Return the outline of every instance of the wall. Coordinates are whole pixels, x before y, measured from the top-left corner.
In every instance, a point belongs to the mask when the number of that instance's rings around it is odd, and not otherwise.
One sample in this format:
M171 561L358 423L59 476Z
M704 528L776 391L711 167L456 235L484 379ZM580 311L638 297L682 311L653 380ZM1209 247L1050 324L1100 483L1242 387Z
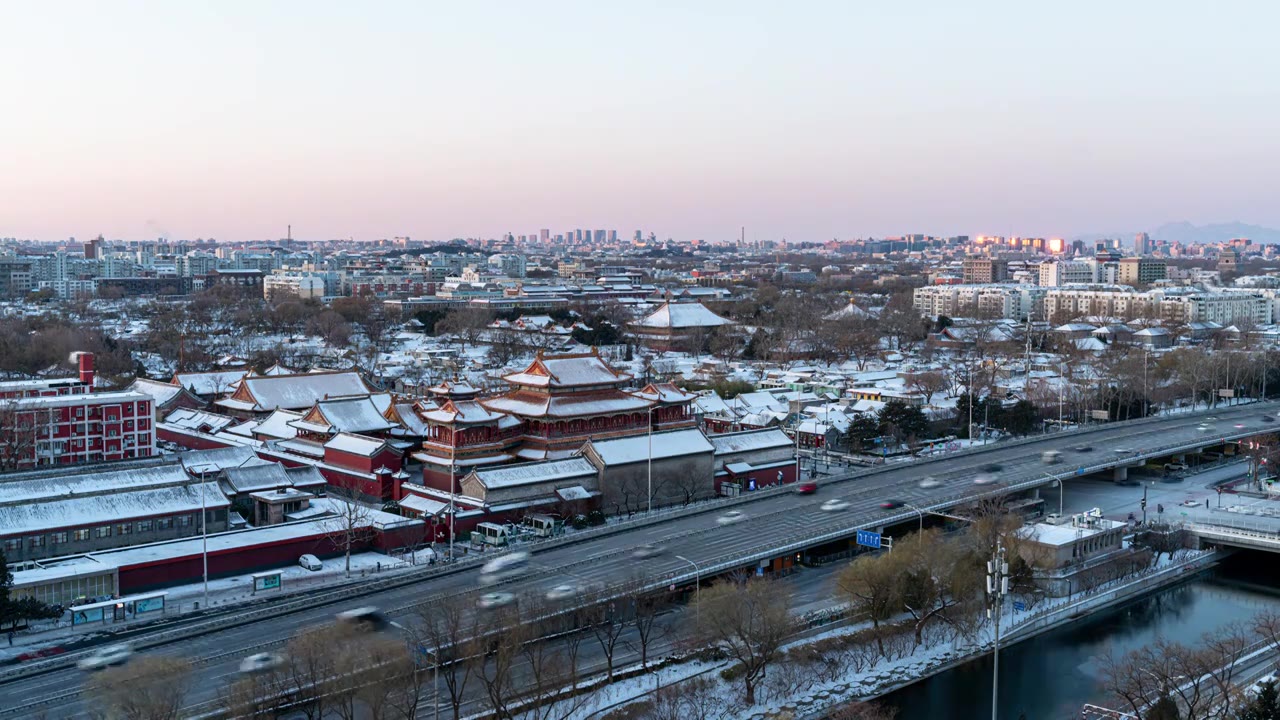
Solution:
M691 491L695 499L707 498L715 496L713 477L715 461L712 453L655 459L652 464L653 472L653 506L682 504L686 498L685 490ZM642 510L647 505L648 475L648 461L615 466L606 466L602 471L601 488L603 495L601 508L607 515Z

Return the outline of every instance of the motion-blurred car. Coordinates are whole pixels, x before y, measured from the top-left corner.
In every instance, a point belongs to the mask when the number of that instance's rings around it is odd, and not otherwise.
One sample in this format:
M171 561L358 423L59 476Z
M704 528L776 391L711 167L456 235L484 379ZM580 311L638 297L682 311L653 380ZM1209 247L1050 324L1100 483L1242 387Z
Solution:
M334 618L340 623L345 624L365 632L375 632L385 629L389 624L389 620L376 607L366 606L338 613Z
M547 600L556 601L569 599L574 597L578 594L579 590L577 586L572 584L561 584L550 589L545 596Z
M94 651L77 662L77 666L82 670L91 671L99 670L109 666L123 665L132 657L132 648L127 644L116 644L103 647Z
M976 485L990 485L997 482L997 478L992 475L986 474L980 474L974 477L973 483Z
M795 490L796 494L807 495L815 494L817 492L818 488L817 484L812 482L807 482L805 483L800 483L795 486Z
M880 508L887 510L899 509L905 505L905 502L900 500L887 500L880 503Z
M634 548L631 553L632 557L639 559L644 559L658 556L663 553L663 549L657 545L649 544L643 544Z
M511 593L507 592L492 592L481 595L478 601L478 606L482 609L496 609L510 604L515 600L515 596Z
M931 477L926 477L918 483L919 487L923 489L930 489L939 487L943 483L935 478Z
M731 510L719 516L716 521L720 526L734 524L746 519L746 516L743 512L735 510Z
M826 501L820 506L822 511L831 512L843 511L850 507L850 502L840 499L832 499Z
M284 657L275 653L264 652L247 656L239 663L239 672L243 674L253 674L270 671L280 667L284 664Z

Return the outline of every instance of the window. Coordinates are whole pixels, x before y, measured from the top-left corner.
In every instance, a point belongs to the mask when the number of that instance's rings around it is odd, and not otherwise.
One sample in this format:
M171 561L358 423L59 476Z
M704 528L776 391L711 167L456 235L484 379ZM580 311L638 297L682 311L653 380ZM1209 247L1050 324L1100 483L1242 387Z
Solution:
M156 521L157 530L165 530L172 529L174 525L174 521L172 517L166 517Z
M49 539L51 544L65 544L68 540L68 533L65 531L50 533Z
M95 537L99 538L99 539L112 537L112 526L108 525L96 527L95 530Z
M187 515L183 515L178 518L178 523L180 527L187 527L191 525L193 516Z
M74 531L74 539L77 541L86 541L90 539L90 530L86 528L87 529L78 529Z
M6 552L15 552L22 548L22 544L21 539L15 538L9 538L4 541L4 548Z
M148 532L152 531L154 524L152 520L146 520L142 521L138 521L137 525L137 529L140 533L144 532Z
M43 535L38 535L29 537L29 547L33 549L39 548L43 547L45 543L45 539Z
M131 533L133 528L132 523L121 523L116 526L117 530L116 531L118 535L127 535Z

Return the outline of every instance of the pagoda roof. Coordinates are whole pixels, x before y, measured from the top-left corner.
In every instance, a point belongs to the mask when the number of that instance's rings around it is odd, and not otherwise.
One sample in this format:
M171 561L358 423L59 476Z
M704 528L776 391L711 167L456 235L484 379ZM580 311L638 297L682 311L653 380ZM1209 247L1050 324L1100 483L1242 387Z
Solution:
M716 314L699 303L677 303L667 302L634 325L637 327L675 330L698 327L714 327L734 324L733 322Z
M503 380L516 385L552 388L564 388L597 385L617 385L630 379L631 376L614 370L594 351L590 353L555 355L544 355L540 353L526 369L520 372L504 376Z
M460 400L446 399L439 408L420 413L422 417L431 422L447 424L459 423L464 424L471 424L493 422L500 420L503 416L500 412L493 412L475 400Z
M651 383L633 394L651 402L663 404L681 404L694 401L699 396L679 388L672 383Z
M493 411L521 417L541 417L574 418L640 411L647 412L653 403L646 399L619 391L599 394L567 395L555 395L523 390L506 395L482 400L484 406Z

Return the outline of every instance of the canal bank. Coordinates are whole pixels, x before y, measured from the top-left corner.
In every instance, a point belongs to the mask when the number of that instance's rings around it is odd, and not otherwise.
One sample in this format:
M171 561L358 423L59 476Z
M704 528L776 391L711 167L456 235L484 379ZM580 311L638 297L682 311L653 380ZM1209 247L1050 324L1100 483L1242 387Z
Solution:
M999 718L1037 720L1079 719L1083 703L1105 701L1097 658L1109 651L1122 654L1165 637L1193 644L1205 633L1212 633L1232 622L1247 623L1263 611L1280 611L1280 582L1265 570L1271 555L1241 552L1204 571L1182 578L1157 590L1131 596L1100 610L1001 648ZM897 720L932 720L945 717L966 718L990 718L992 659L990 653L944 670L881 697L880 702L898 711ZM964 708L963 713L939 714L938 708Z

